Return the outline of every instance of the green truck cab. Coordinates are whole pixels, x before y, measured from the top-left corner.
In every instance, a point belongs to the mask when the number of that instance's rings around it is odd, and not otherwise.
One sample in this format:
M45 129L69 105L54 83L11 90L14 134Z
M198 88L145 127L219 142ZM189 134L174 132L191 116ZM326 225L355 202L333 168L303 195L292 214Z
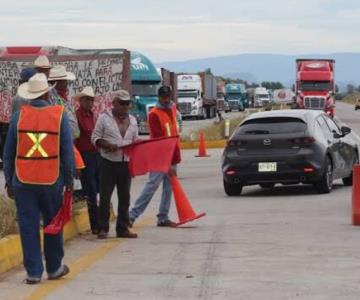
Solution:
M133 104L132 113L137 119L140 134L148 134L149 132L147 120L147 116L149 112L155 105L157 101L157 92L162 80L161 76L151 60L144 55L138 52L131 51L131 74L132 96Z
M244 111L247 106L248 108L248 102L246 89L245 84L241 83L233 83L229 84L225 84L225 100L227 103L226 107L228 111L236 110L240 111Z

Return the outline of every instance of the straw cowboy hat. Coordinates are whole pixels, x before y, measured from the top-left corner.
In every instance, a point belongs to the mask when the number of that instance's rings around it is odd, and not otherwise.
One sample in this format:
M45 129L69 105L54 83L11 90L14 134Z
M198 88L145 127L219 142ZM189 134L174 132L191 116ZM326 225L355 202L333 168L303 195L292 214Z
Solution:
M91 86L87 86L85 87L84 87L82 91L74 96L74 97L76 100L80 100L81 97L88 97L95 98L95 94L93 88Z
M47 79L45 75L41 73L37 73L29 79L29 81L20 85L18 89L18 95L23 98L25 99L29 99L30 100L38 98L43 95L49 92L53 87L54 86L49 86Z
M48 56L42 55L38 57L37 58L34 62L34 67L36 68L47 69L51 69L51 66L49 61L47 57Z
M69 72L67 72L65 66L61 65L57 65L51 68L48 80L51 81L67 80L71 81L75 80L75 76L73 73Z
M130 101L131 99L129 93L125 90L119 90L114 96L113 101Z

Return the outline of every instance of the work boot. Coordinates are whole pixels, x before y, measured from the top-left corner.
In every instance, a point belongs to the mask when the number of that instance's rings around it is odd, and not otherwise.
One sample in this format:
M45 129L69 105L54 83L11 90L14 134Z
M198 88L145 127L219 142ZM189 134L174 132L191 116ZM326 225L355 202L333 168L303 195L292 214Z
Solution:
M118 232L117 235L118 238L137 238L138 236L137 234L132 232L127 229L121 232Z
M68 266L66 265L62 265L59 269L59 270L53 273L48 274L48 280L55 280L59 279L64 276L70 273L70 270Z
M166 220L164 221L159 221L157 224L158 227L176 227L176 223L170 220Z
M108 233L106 231L102 230L101 229L97 236L98 239L106 239L108 235Z

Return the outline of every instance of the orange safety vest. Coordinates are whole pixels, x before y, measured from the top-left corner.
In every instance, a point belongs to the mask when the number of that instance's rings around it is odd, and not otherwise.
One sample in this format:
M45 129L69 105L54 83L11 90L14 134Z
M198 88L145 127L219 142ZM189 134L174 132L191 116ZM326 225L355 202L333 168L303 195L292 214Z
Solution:
M19 181L26 184L41 185L50 185L55 184L59 176L60 162L59 156L60 150L60 131L62 116L65 109L61 106L51 106L40 108L34 107L27 105L21 108L20 114L17 126L17 153L15 163L16 173Z
M74 145L73 148L74 152L75 166L77 170L80 170L85 168L85 165L81 155L77 148Z
M155 107L151 110L149 114L156 114L159 119L161 124L163 136L166 137L177 136L179 135L178 131L177 116L177 112L176 107L177 106L173 105L172 110L172 117L169 116L168 113L161 109Z

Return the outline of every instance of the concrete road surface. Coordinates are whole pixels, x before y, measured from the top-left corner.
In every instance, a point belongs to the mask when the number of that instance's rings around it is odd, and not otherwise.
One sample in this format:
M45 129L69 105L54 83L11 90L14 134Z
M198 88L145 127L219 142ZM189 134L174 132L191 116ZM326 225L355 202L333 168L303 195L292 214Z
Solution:
M351 189L337 182L331 195L320 195L310 186L277 186L272 190L264 190L257 186L245 188L241 197L226 197L223 191L220 167L221 150L209 150L210 158L194 158L195 151L183 151L184 161L179 170L179 176L188 196L197 212L207 211L207 216L185 227L175 229L159 228L155 227L155 216L159 200L159 193L154 199L145 216L136 223L134 230L140 234L137 240L121 240L113 238L100 242L89 235L78 238L68 244L66 260L73 272L65 279L51 283L44 281L40 286L28 287L21 283L24 274L21 268L0 277L0 300L26 299L30 300L41 299L55 300L72 299L80 300L145 299L205 299L264 300L300 299L319 300L360 299L360 228L351 226ZM358 114L349 106L338 104L337 115L359 131ZM146 178L136 178L132 187L133 201L140 192ZM174 206L171 217L176 218Z

